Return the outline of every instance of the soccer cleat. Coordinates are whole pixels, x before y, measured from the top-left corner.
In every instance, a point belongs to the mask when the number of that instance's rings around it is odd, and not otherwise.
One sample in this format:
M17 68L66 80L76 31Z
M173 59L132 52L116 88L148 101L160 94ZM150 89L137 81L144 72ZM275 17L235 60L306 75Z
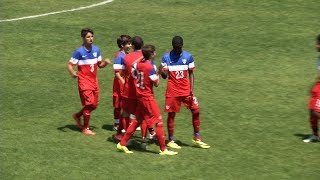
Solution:
M117 145L117 149L122 152L130 154L130 153L134 153L132 151L128 150L129 149L125 146L122 146L120 143L120 141Z
M308 138L303 140L303 142L307 143L314 142L318 142L319 141L319 137L314 135L313 135Z
M199 139L196 140L192 139L192 141L194 145L195 146L201 148L203 148L206 149L211 147L207 144L203 142Z
M118 129L119 124L118 126L118 124L114 124L113 129L115 131L119 130Z
M80 118L77 117L75 112L72 116L76 123L78 127L78 128L82 129L83 128L81 123Z
M167 143L167 146L171 148L177 149L181 149L181 146L180 146L173 141L169 141L169 143Z
M161 149L159 154L162 155L175 155L179 153L177 152L171 151L167 149L163 150L165 151L161 151Z
M156 133L152 133L154 134L149 134L149 139L152 140L157 140L157 138Z
M94 135L97 133L95 133L88 128L84 128L82 131L83 134L88 135Z

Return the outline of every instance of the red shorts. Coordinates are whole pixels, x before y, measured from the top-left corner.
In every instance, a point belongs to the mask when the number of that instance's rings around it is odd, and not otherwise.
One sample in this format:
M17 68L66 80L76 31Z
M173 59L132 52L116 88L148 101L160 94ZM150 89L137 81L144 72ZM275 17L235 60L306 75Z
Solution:
M309 105L309 109L313 110L317 112L320 112L320 83L318 83L320 82L316 83L313 87L311 91Z
M194 96L181 96L179 97L166 97L165 104L165 108L164 112L180 112L181 102L183 102L186 108L189 109L198 109L199 107L199 105L196 97Z
M121 108L121 96L113 96L113 107L116 108Z
M80 99L81 99L82 106L89 105L94 105L92 106L97 107L99 102L99 90L79 90Z
M155 100L145 100L143 101L138 101L136 111L136 119L140 122L143 120L145 120L147 124L147 126L151 126L156 123L162 122L162 118L159 106Z
M121 100L121 101L120 105L123 111L134 115L136 111L137 104L137 100L135 99L131 99L122 97Z

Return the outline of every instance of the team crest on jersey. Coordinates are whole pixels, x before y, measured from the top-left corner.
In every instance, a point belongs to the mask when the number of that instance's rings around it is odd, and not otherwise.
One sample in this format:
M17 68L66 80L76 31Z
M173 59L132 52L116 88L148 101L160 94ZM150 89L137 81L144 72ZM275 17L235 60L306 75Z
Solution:
M167 105L165 107L167 110L171 108L169 107L171 106Z
M186 64L187 60L188 59L182 59L183 64Z
M97 52L94 52L93 55L95 57L97 57Z

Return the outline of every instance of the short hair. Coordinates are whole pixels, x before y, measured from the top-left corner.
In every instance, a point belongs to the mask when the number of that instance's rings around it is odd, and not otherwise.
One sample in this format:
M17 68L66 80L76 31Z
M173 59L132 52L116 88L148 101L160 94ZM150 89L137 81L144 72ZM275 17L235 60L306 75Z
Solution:
M90 32L93 36L94 32L92 29L88 28L83 28L81 31L81 37L85 38L84 37Z
M317 37L317 39L316 39L319 44L320 42L320 33Z
M182 47L183 45L183 38L180 36L174 36L172 40L172 46L175 47Z
M156 50L154 45L146 45L142 47L142 53L145 59L148 60L149 60L151 56L155 51Z
M117 40L117 44L119 48L123 48L121 47L123 46L130 42L131 40L131 36L127 35L122 35L118 37Z
M134 47L134 49L141 49L144 44L143 39L139 36L135 36L131 39L131 43Z

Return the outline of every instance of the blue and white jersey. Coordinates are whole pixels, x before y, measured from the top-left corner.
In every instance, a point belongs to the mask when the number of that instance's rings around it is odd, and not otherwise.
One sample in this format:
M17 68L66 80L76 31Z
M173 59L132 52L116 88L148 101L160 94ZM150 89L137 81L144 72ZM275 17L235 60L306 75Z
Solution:
M186 96L190 95L190 83L188 77L188 72L193 70L195 67L194 60L192 54L188 52L183 50L181 54L179 55L176 54L172 51L169 52L164 54L162 58L162 62L163 70L168 71L168 82L166 94L167 97L171 97Z
M124 51L118 51L115 55L115 57L113 67L114 71L124 70L125 69L124 58L126 54Z

